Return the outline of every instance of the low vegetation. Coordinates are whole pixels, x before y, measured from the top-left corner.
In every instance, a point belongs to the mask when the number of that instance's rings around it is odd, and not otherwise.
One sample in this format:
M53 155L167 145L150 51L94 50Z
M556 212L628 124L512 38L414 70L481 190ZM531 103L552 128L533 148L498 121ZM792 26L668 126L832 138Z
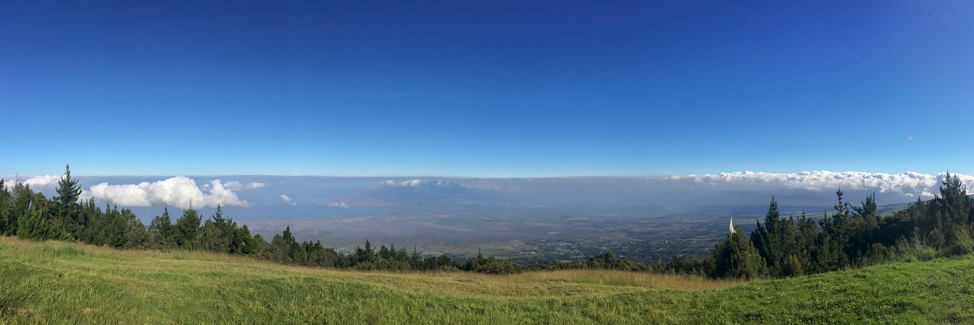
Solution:
M787 279L744 282L687 276L604 270L571 270L534 272L512 275L489 275L466 272L403 272L343 270L289 266L238 256L195 251L133 251L54 241L40 242L2 236L0 248L0 323L99 323L457 323L474 324L535 323L551 324L612 323L734 324L747 323L894 323L927 324L974 322L974 272L974 256L937 258L924 262L895 262L863 268Z

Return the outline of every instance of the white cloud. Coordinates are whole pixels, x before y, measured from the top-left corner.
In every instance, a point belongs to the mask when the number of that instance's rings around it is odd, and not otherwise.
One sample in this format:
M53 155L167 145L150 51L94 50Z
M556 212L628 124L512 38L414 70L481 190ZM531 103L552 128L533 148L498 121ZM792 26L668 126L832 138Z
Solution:
M395 181L391 180L386 181L382 183L383 185L396 186L401 186L405 187L418 186L423 183L420 179L416 179L412 180L409 180L397 183Z
M911 136L909 137L908 138L909 141L913 141L915 139Z
M218 205L229 206L249 206L247 200L239 200L235 194L217 179L210 182L204 186L206 193L197 186L194 180L184 176L178 176L152 183L144 182L137 184L110 185L106 182L91 187L83 195L99 200L112 202L122 206L160 206L165 205L185 209L191 205L195 207L214 207Z
M340 201L337 203L329 203L328 205L336 207L347 208L348 208L348 206L344 201Z
M22 184L27 185L36 190L40 187L49 186L55 186L63 177L63 175L41 175L39 176L31 176L21 181ZM8 190L12 189L16 180L14 179L4 179L4 187L8 189Z
M684 182L724 187L732 189L765 188L803 189L813 191L833 191L837 189L860 190L871 190L883 193L889 192L912 196L918 195L931 197L940 185L946 174L931 175L909 172L896 174L852 172L809 171L798 173L775 173L753 172L744 172L698 175L670 176L661 179L677 182ZM966 175L957 174L970 192L974 187L974 177Z
M295 203L291 198L283 194L279 196L279 199L288 204L292 205L296 205L296 201Z
M231 190L236 191L246 190L260 188L266 185L262 183L254 183L244 184L237 181L231 181L224 184L224 187Z
M63 175L44 175L42 176L35 176L27 178L23 183L30 186L34 188L47 185L55 184L60 181L63 177Z

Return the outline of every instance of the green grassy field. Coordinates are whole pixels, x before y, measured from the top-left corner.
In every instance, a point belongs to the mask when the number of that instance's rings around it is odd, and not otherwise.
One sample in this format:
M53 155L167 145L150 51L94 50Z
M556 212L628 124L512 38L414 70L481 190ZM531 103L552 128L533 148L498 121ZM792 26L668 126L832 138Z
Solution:
M207 253L126 251L58 242L33 242L4 237L0 239L0 323L444 323L448 324L565 323L694 323L717 324L760 323L974 323L974 257L907 263L894 263L862 269L783 280L750 282L714 281L699 278L610 271L574 271L540 272L509 276L493 276L465 273L411 273L359 272L284 266L246 258Z

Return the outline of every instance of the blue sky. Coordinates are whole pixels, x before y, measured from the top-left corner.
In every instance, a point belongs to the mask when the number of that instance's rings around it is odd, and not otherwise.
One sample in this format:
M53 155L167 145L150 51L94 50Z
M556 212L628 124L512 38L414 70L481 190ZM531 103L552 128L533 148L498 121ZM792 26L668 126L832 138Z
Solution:
M30 1L0 3L0 136L4 141L0 174L59 174L68 161L77 175L267 174L282 175L425 175L482 177L700 174L751 170L776 173L812 170L939 173L948 170L971 174L974 151L969 150L974 109L974 2L800 1L734 2L604 2L448 1L415 3L389 2L250 2L148 1L71 4Z

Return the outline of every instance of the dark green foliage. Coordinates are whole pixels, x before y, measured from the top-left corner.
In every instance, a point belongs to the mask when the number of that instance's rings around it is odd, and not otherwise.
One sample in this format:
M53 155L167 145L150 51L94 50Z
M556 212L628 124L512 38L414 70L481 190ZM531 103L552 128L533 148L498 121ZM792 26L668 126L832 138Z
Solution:
M743 232L739 227L735 227L735 232L728 234L726 240L717 244L712 254L714 261L714 269L710 275L716 278L722 278L727 277L745 279L749 280L754 279L765 274L767 270L766 262L761 255L751 242L744 236Z
M13 198L11 194L7 189L4 183L4 179L0 179L0 235L5 234L10 225L13 221L11 215L13 212Z
M763 225L759 223L756 230L751 233L751 241L760 254L765 260L769 274L777 276L782 274L782 268L787 256L792 256L801 254L798 244L802 240L799 235L799 230L795 223L794 218L790 217L787 219L780 218L780 214L778 210L776 202L773 197Z
M33 206L19 217L17 236L24 239L39 239L41 240L48 239L50 235L50 228L47 221L47 207L33 207Z
M58 183L57 191L58 195L57 199L61 204L66 205L76 204L83 190L78 185L78 180L71 177L70 166L67 164L65 175Z
M35 197L33 192L28 185L17 182L15 183L11 197L12 206L8 208L8 218L5 224L6 228L4 231L4 235L14 236L18 236L18 229L21 223L21 217L27 215L28 206L30 206Z
M230 246L230 253L245 254L251 254L257 251L257 241L253 238L251 236L249 229L245 224L244 226L238 228L234 227L233 230L234 238Z
M804 274L802 266L798 259L795 255L789 255L782 265L781 275L786 277L799 276Z
M78 180L71 177L70 168L68 164L66 167L65 176L60 179L56 191L58 195L52 203L56 207L55 228L60 235L58 237L63 239L76 238L81 234L82 230L86 225L80 217L79 205L78 201L82 192L81 188L78 184Z
M179 247L185 249L195 249L199 244L197 236L199 234L199 230L202 217L191 205L190 207L184 210L182 215L176 220L175 227L175 244Z

